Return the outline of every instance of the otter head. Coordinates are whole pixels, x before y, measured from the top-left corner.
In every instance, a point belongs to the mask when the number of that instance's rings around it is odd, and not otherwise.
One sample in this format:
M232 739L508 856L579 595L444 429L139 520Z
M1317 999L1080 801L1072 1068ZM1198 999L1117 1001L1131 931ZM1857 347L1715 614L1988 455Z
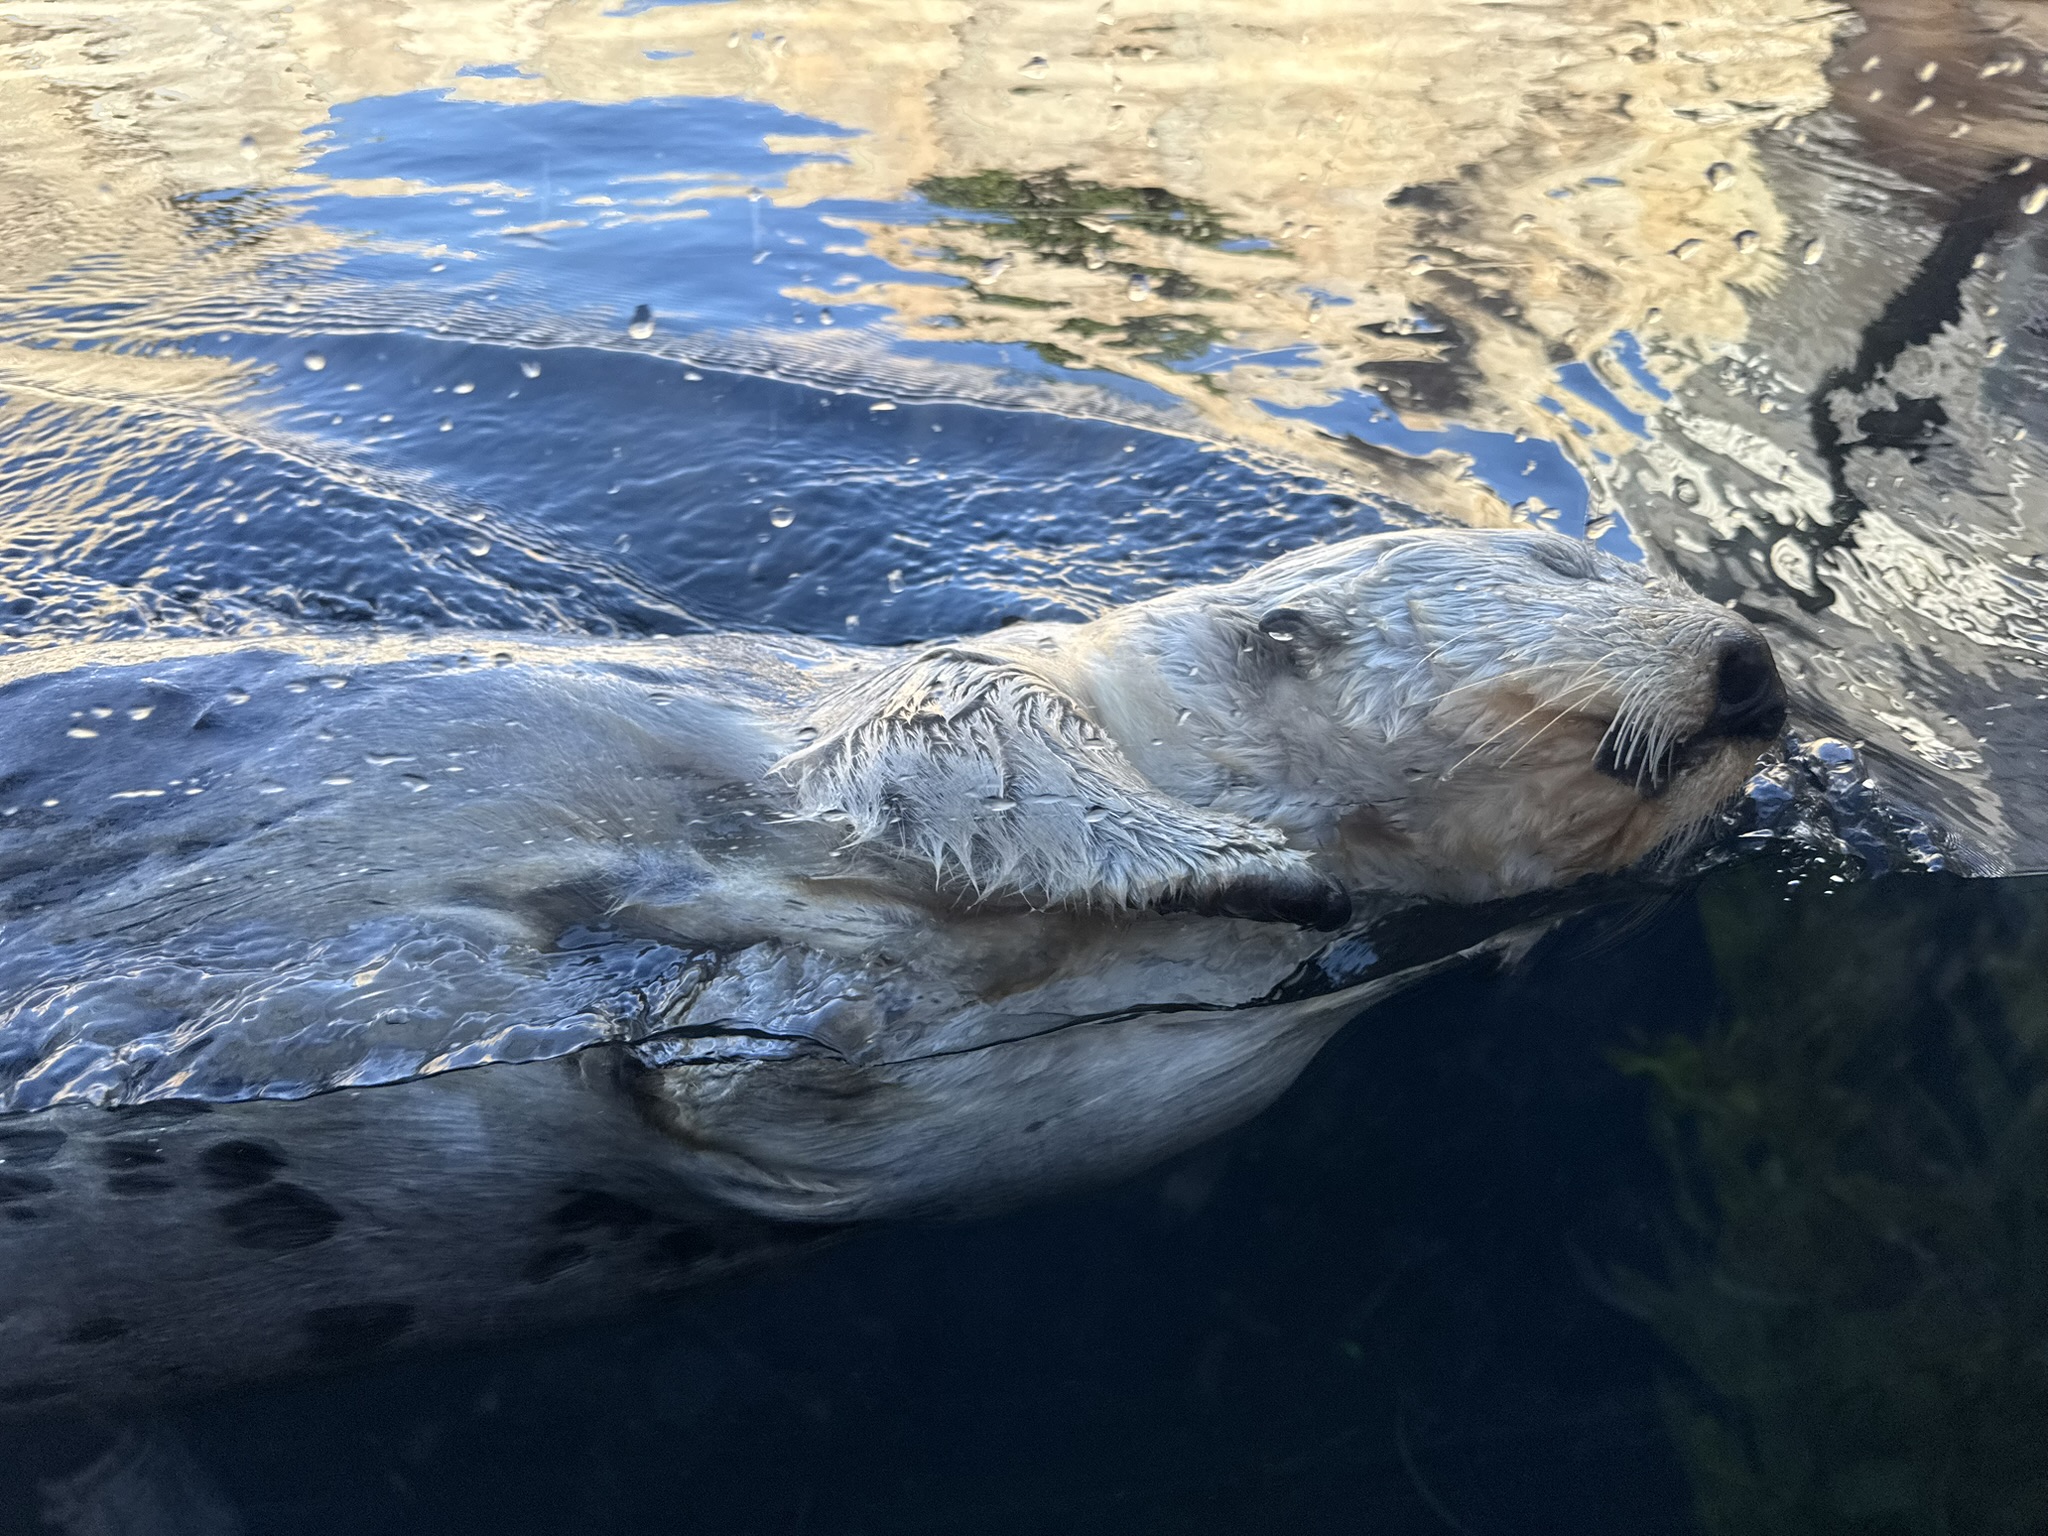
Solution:
M1389 533L1291 554L1226 585L1187 589L1076 625L1022 625L978 641L926 648L862 671L824 696L806 723L810 743L777 763L801 816L842 826L847 851L954 901L1162 908L1335 926L1347 918L1353 891L1470 900L1517 894L1628 866L1684 839L1734 792L1784 724L1785 692L1762 636L1741 618L1572 539L1528 531Z
M1572 538L1519 530L1399 532L1299 552L1219 588L1180 593L1097 621L1112 632L1086 690L1142 771L1178 795L1283 827L1348 885L1467 900L1515 894L1626 867L1690 837L1740 786L1785 725L1786 695L1765 639L1743 618Z

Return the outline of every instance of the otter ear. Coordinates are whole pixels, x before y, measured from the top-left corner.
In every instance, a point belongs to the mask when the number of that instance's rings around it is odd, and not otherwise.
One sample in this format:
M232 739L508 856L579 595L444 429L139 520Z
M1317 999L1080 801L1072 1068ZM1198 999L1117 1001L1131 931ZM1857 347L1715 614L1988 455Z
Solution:
M1302 606L1282 606L1265 610L1254 617L1245 615L1247 637L1244 649L1305 670L1311 667L1343 637L1332 616Z
M826 701L810 720L817 739L772 770L793 784L801 816L846 823L852 844L928 864L940 885L964 888L978 898L1009 895L1037 904L1154 906L1322 925L1348 917L1348 900L1271 826L1186 804L1149 783L1071 698L1010 660L941 646L849 687Z

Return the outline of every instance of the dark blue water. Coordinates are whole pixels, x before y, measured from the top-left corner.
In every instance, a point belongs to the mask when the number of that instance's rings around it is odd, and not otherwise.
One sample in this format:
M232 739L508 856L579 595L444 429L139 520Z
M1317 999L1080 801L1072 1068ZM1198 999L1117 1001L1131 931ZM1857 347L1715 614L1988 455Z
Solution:
M2048 599L2035 55L1961 5L1835 22L1760 3L1738 19L1529 6L1530 36L1474 5L1173 20L879 6L772 19L736 4L427 8L404 28L337 1L277 14L114 6L78 25L30 14L9 39L13 255L0 255L0 631L11 645L172 634L461 629L660 635L733 627L888 643L1094 612L1323 540L1431 520L1553 525L1693 583L1764 625L1793 684L1796 727L1856 742L1885 798L1979 881L1775 849L1662 897L1576 917L1515 967L1440 977L1356 1020L1275 1109L1242 1130L1116 1189L991 1221L863 1232L821 1257L581 1332L0 1434L0 1529L188 1533L1165 1531L2011 1533L2048 1529L2048 910L2042 671Z
M143 1432L197 1464L251 1532L654 1530L795 1531L1540 1531L2026 1531L2043 1518L2042 1245L2048 888L1923 877L1785 893L1778 870L1737 870L1658 910L1611 913L1566 929L1518 971L1431 982L1354 1024L1278 1107L1253 1125L1123 1188L1001 1221L869 1233L801 1267L577 1334L254 1393L150 1416ZM105 1425L57 1424L10 1433L9 1522L29 1520L33 1477L64 1473L105 1444Z

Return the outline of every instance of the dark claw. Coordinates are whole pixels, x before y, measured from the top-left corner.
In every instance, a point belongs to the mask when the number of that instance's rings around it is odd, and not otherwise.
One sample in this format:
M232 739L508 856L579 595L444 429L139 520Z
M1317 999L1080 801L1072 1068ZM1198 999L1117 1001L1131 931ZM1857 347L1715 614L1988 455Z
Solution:
M1341 886L1321 874L1307 872L1285 876L1249 877L1218 887L1161 901L1157 909L1168 912L1182 911L1261 922L1283 922L1327 932L1341 928L1350 921L1353 909L1350 894Z

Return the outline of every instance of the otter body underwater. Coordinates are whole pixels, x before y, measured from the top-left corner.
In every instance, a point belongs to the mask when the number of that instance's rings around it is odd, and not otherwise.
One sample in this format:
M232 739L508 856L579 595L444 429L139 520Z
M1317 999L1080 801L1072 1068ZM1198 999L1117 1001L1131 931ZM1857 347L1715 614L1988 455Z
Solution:
M0 1407L39 1413L585 1317L885 1218L983 1211L1136 1170L1241 1121L1271 1101L1347 1017L1414 973L1375 973L1358 925L1396 905L1507 898L1630 866L1689 837L1740 785L1785 718L1769 650L1745 621L1573 541L1542 533L1392 533L1299 552L1224 585L1183 590L1079 624L1023 624L974 641L884 651L733 634L631 643L460 635L107 644L15 654L0 669Z

